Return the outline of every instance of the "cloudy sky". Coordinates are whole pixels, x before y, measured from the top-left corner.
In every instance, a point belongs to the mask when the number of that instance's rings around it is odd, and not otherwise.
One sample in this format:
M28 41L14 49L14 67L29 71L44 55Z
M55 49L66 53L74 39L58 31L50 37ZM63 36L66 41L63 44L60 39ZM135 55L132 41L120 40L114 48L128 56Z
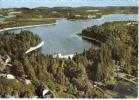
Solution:
M0 8L8 8L19 7L17 8L22 7L27 7L31 8L44 6L42 7L50 7L65 6L73 7L86 6L96 6L94 7L99 6L137 6L137 0L0 0Z

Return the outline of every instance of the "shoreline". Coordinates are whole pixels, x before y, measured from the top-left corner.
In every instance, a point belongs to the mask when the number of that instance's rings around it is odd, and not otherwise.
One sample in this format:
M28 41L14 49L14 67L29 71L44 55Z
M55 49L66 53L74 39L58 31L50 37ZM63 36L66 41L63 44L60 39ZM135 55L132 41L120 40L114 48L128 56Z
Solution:
M89 37L81 35L78 35L83 39L89 41L93 43L98 46L101 46L102 42L94 38Z
M55 23L45 24L31 25L22 26L9 28L0 29L0 32L4 32L5 31L18 29L27 28L34 27L43 26L47 26L59 24L56 22ZM105 16L118 15L116 14L108 14L104 15L103 14L100 18L92 19L75 19L71 20L73 19L61 18L55 18L58 20L65 19L71 21L76 21L89 20L99 20L103 19L104 16ZM128 15L126 14L122 14L123 15ZM137 14L132 14L135 15ZM120 14L120 15L121 15L121 14Z
M0 29L0 32L4 32L5 31L18 29L27 28L35 27L42 26L49 26L59 24L57 22L55 23L48 24L44 24L32 25L22 26L9 28Z
M102 17L114 15L120 15L118 14L102 14L104 15L100 15L102 16L97 18L92 18L80 19L68 19L66 20L73 21L78 21L91 20L100 20L104 18ZM122 15L138 15L136 14L126 14L122 13L124 14L119 14Z

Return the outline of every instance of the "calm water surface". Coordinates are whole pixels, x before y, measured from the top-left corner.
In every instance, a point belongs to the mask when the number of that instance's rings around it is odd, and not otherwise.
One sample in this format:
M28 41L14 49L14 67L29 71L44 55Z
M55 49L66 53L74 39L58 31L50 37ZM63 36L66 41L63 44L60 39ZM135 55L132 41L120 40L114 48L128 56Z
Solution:
M79 33L84 29L90 26L96 25L100 25L106 22L120 21L137 20L137 15L132 14L128 15L122 14L115 14L111 15L104 15L101 19L95 20L97 19L87 20L82 20L70 21L65 19L59 20L57 20L57 23L59 24L48 26L43 26L28 28L26 28L14 30L11 30L15 32L20 32L22 30L26 30L31 31L36 34L38 34L43 41L45 41L45 45L42 47L42 51L44 54L48 54L61 53L63 55L72 54L77 52L79 53L83 51L84 49L88 49L92 47L94 48L97 47L93 44L87 41L82 39L82 38L77 35L77 33Z

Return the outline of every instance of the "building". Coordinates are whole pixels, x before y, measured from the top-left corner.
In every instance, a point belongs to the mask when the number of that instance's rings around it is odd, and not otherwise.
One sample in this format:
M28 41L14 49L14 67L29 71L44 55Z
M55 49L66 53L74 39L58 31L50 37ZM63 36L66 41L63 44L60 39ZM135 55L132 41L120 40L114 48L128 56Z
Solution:
M10 15L18 15L22 13L21 11L13 11L8 13Z
M0 74L0 78L1 77L8 79L15 79L15 76L11 74Z
M46 98L53 98L53 96L52 92L46 89L43 91L43 97Z
M15 79L15 76L11 74L7 74L6 77L8 79Z
M95 9L93 10L86 10L86 12L99 12L100 10Z
M25 79L25 81L26 85L27 85L31 84L31 80L27 79Z
M90 19L95 18L97 17L94 15L88 15L89 20Z
M38 98L54 98L54 95L47 86L39 86L36 91L36 93L38 96Z
M64 58L66 59L71 58L72 59L74 55L75 54L66 55L62 55L59 53L57 53L53 55L53 58Z
M75 17L81 17L81 15L75 15Z

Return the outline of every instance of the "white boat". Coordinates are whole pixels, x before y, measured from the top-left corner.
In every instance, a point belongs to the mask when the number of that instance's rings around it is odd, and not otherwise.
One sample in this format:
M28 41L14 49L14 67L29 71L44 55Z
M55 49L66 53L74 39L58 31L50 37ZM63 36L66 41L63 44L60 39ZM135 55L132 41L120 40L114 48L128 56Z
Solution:
M45 42L43 40L42 42L37 45L38 46L30 47L30 49L29 49L25 52L26 54L35 50L43 46Z

